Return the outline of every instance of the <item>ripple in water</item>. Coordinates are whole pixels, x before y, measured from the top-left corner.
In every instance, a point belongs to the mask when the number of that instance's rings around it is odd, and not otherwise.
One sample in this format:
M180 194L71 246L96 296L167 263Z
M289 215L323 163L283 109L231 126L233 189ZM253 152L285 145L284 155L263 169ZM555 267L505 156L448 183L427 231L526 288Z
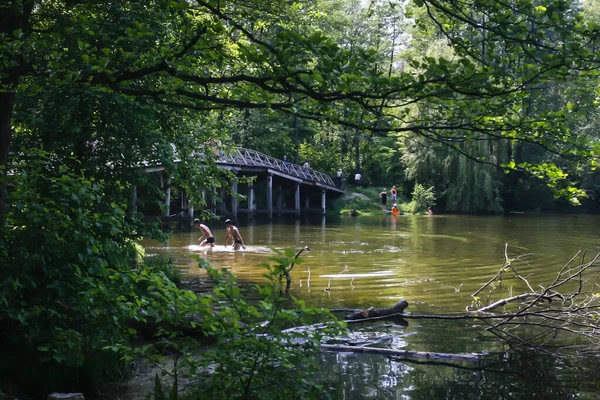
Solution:
M264 246L246 246L246 249L234 250L232 246L228 246L226 247L222 245L217 245L214 247L206 246L202 247L198 245L190 245L183 247L183 248L193 252L204 252L227 253L241 252L246 253L260 253L264 254L273 253L272 249L268 247Z

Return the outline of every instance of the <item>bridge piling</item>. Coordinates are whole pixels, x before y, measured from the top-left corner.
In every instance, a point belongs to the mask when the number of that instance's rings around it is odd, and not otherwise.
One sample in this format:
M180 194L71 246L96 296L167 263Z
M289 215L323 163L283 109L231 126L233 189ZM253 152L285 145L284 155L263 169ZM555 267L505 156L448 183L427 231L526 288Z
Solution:
M300 183L297 182L295 186L295 208L294 208L297 215L300 215Z
M283 210L283 190L281 185L279 185L277 191L277 210L279 214L281 214Z
M160 175L160 181L161 189L165 190L164 206L164 210L163 215L168 217L170 215L171 197L171 177L167 175L166 184L165 186L164 177L164 170Z
M237 197L238 191L238 185L237 181L233 181L232 184L232 197L231 202L232 212L233 216L237 217L238 213L238 201Z
M267 208L268 218L272 218L273 205L272 202L272 191L273 177L271 173L267 174Z
M223 186L222 185L219 191L219 197L220 201L219 208L222 216L223 215L226 213L225 193L225 187Z
M214 184L212 185L211 196L211 212L215 214L216 214L217 203L216 188Z
M253 217L255 210L255 201L254 196L255 198L254 189L254 180L253 180L249 183L248 192L248 211L249 217Z
M130 206L130 210L131 216L132 216L136 214L138 210L137 207L138 198L137 191L137 187L136 185L132 185L132 189L131 187L132 193Z

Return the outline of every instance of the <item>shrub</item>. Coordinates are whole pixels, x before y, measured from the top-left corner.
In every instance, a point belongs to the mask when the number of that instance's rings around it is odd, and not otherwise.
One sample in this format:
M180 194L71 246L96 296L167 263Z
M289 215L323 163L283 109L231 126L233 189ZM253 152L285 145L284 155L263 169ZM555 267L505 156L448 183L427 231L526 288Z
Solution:
M122 338L123 331L121 323L128 310L122 305L121 296L128 286L123 283L124 276L135 262L135 250L125 220L125 206L108 201L104 196L102 183L89 179L63 166L54 167L47 154L39 153L26 164L15 165L15 174L7 177L11 189L8 196L6 220L2 228L0 242L0 342L8 346L0 351L5 358L1 363L2 376L13 375L13 380L33 392L52 389L91 385L99 381L108 370L115 367L118 359L111 354L100 354L105 341L113 341ZM3 370L21 364L26 370ZM35 371L35 380L27 369Z
M182 275L180 270L174 263L174 259L171 254L163 253L159 253L154 255L145 257L143 263L144 267L151 273L162 273L168 279L172 282L179 286L182 280Z
M420 213L435 205L435 199L434 187L432 186L426 189L423 185L418 183L414 185L414 189L412 193L413 213Z
M213 295L199 297L196 302L202 307L200 324L203 331L216 340L215 344L198 354L198 343L176 330L162 332L164 339L152 348L146 348L144 353L155 361L164 354L165 342L171 350L174 368L164 368L164 373L171 378L169 383L161 383L157 377L154 387L154 399L173 399L179 398L177 384L183 374L198 385L180 396L186 399L242 398L263 399L288 399L321 398L325 395L315 376L318 363L317 355L322 337L340 334L343 328L342 323L332 322L322 329L306 330L285 330L293 327L308 325L320 318L335 319L326 309L308 307L301 301L281 295L285 288L284 279L292 261L300 263L302 259L293 259L293 251L277 252L277 256L272 258L273 264L264 264L266 283L256 286L252 294L253 299L258 295L259 299L250 301L232 274L226 270L215 270L199 259L201 268L206 270L215 283Z

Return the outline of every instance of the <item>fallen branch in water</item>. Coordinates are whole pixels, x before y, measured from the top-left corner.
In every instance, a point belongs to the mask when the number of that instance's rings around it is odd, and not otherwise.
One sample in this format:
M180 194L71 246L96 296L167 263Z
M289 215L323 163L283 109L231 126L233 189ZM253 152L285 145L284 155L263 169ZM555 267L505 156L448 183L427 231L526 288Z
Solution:
M384 308L379 308L371 307L365 310L361 310L348 315L345 317L346 321L355 320L365 320L390 316L392 315L401 314L408 305L408 302L405 300L401 300L394 305L390 307Z
M288 294L290 290L291 282L291 272L294 267L295 263L291 263L291 264L288 269L287 267L284 271L286 278L286 286L285 293ZM299 250L296 254L294 258L295 261L303 251L310 251L310 247L306 246L305 247ZM308 287L310 287L309 280L310 282L310 273L309 271Z
M547 343L554 341L559 333L587 339L587 343L582 346L583 351L588 352L593 349L597 351L600 338L597 333L600 329L600 300L597 283L600 279L600 254L596 255L590 262L584 262L585 252L579 252L560 268L554 279L547 284L539 285L537 289L516 269L514 262L524 256L509 259L507 246L505 246L505 262L498 273L473 294L475 308L473 312L483 314L476 317L480 319L498 319L487 328L498 336L519 340L526 345ZM503 282L512 278L524 283L525 293L512 295L512 286L509 290L509 296L484 305L477 296L489 287L488 300L501 288ZM510 313L489 314L505 306L509 309ZM575 260L581 256L581 261L577 266ZM520 327L527 327L527 330L515 330ZM503 277L508 271L512 274Z
M382 348L358 346L336 345L331 345L325 344L320 346L321 351L338 352L346 352L372 354L376 354L391 357L413 358L424 359L435 359L461 361L476 362L480 360L480 355L472 354L452 354L448 353L426 352L388 349Z

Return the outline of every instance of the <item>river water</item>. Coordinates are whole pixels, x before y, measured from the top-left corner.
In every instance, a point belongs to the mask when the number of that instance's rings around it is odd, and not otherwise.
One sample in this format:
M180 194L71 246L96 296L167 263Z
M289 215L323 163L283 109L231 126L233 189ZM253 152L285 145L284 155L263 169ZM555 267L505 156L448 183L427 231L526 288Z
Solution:
M506 254L511 258L526 255L514 267L534 285L547 283L556 276L556 272L579 251L586 251L586 260L600 252L600 216L579 215L541 216L523 215L478 217L480 216L386 216L331 219L282 219L271 222L255 220L241 221L238 226L247 246L243 252L222 247L225 231L221 223L208 224L218 241L214 249L197 247L198 231L185 228L170 235L166 245L144 240L147 253L169 252L187 277L204 275L190 255L195 254L207 259L216 267L226 267L242 281L260 281L263 271L259 264L267 261L274 249L297 249L307 246L311 249L302 255L304 261L293 270L292 293L309 304L334 308L388 307L401 299L407 299L411 314L463 314L472 301L471 295L499 271ZM390 337L389 348L454 353L489 353L494 355L479 365L392 359L387 357L344 353L323 355L326 384L334 398L347 399L375 398L430 399L549 399L596 398L600 373L583 360L575 365L542 353L511 349L485 330L486 325L472 320L447 321L417 319L406 322L383 322L375 326L353 327L353 333L362 338ZM523 286L516 280L506 282L494 292L496 296L507 297L520 291Z

